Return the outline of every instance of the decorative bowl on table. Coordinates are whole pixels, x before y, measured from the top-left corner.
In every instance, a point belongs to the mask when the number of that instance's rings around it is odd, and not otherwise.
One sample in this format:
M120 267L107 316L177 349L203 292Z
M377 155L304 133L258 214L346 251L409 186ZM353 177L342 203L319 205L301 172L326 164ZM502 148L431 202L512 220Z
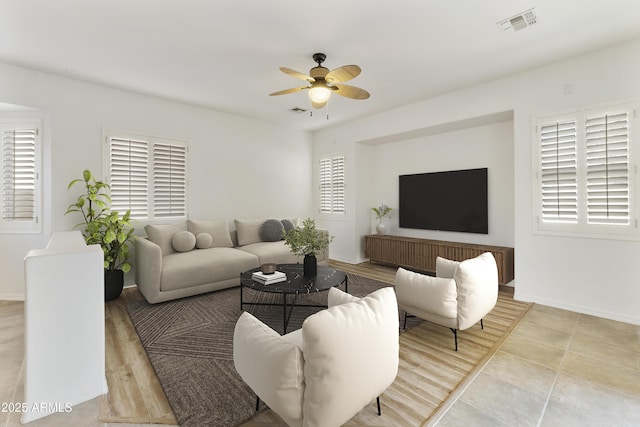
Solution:
M266 264L262 264L260 267L261 272L265 274L273 274L276 270L277 265L274 263L264 263Z

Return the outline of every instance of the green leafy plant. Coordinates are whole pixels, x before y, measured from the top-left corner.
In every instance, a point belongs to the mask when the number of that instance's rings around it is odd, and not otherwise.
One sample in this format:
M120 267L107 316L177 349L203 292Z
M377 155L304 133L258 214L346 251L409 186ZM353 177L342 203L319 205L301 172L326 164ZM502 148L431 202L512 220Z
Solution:
M299 255L314 255L326 249L334 237L327 233L316 229L315 222L310 218L308 218L303 221L303 226L289 230L283 234L284 236L285 244L289 246L292 253Z
M100 244L104 254L104 269L112 271L120 269L125 273L131 270L131 265L127 262L129 257L129 244L135 237L130 217L130 210L122 216L116 211L110 211L111 199L109 193L109 185L101 181L96 180L89 169L83 171L83 178L72 180L68 185L68 190L78 183L84 184L85 192L78 197L75 203L70 205L64 215L75 212L80 213L83 219L82 223L78 224L73 228L84 227L82 233L87 244Z
M385 204L382 204L378 207L371 208L372 210L376 215L376 217L379 221L380 222L384 219L391 216L391 212L394 208L391 208Z

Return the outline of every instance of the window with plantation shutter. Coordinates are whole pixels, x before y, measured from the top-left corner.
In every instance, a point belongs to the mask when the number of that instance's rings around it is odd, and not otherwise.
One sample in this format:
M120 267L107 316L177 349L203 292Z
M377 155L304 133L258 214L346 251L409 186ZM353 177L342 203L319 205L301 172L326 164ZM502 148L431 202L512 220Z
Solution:
M557 222L576 223L578 219L577 203L578 195L577 176L576 123L573 119L542 124L539 130L540 138L539 142L540 152L540 170L541 212L542 220L546 222Z
M590 224L615 224L628 225L630 221L629 164L629 148L628 111L618 113L589 116L586 119L586 172L587 206L587 219Z
M107 135L109 180L112 209L122 213L130 210L132 219L143 220L164 219L168 218L175 219L186 218L187 207L187 144L183 142L154 137L127 135L120 132L113 135Z
M330 157L320 159L320 213L329 214L345 214L345 158L342 154Z
M148 149L149 141L132 139L110 138L109 148L110 154L110 193L112 204L112 209L123 214L128 209L131 213L131 218L138 219L147 218L149 211L148 200L148 162L149 158Z
M41 157L39 128L41 124L34 122L21 122L15 123L1 122L0 127L2 138L2 163L0 168L2 179L2 199L0 232L15 233L36 233L41 232L41 195L40 172Z
M537 200L537 229L544 232L575 233L592 237L619 238L639 238L635 203L637 199L636 170L632 156L632 140L635 117L635 111L632 104L622 104L583 110L556 117L538 119L536 130L538 151L537 178L538 185Z
M153 151L153 171L154 181L153 185L154 203L154 217L179 217L186 216L186 147L181 145L165 144L154 144Z

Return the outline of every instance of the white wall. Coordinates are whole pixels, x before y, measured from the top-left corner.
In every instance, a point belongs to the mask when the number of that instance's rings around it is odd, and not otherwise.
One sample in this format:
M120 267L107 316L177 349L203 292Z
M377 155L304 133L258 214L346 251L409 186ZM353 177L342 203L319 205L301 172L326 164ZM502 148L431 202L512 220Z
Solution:
M303 217L311 215L311 137L308 133L237 116L60 77L0 63L0 102L41 109L48 118L43 137L45 153L44 187L45 191L45 229L42 235L0 235L0 299L20 299L24 297L23 258L30 249L44 248L52 231L67 231L79 222L79 218L63 215L68 205L74 201L79 193L66 191L68 182L81 176L83 169L88 168L103 178L101 137L103 128L107 128L186 140L190 145L189 178L189 214L194 219L230 219L245 217ZM126 282L131 284L131 272Z
M634 323L640 324L640 287L638 281L640 274L640 242L536 235L533 228L533 170L532 117L573 108L581 108L608 102L631 99L637 102L640 96L640 39L625 44L536 69L321 131L314 134L314 157L340 145L346 152L358 153L353 148L359 141L384 140L395 135L411 134L421 129L438 128L449 123L462 122L506 111L513 111L513 195L513 237L516 260L516 298ZM376 198L393 198L392 187L379 178L371 181L377 188L372 199L358 197L350 201L359 213L347 215L340 228L362 230L361 223L371 221L366 210L382 201ZM331 251L346 259L359 260L362 256L359 241L366 232L358 235L334 241ZM415 164L411 150L397 150L394 163ZM353 159L347 165L359 173L369 174L370 170ZM416 144L422 152L427 152L427 141L407 141L400 144ZM439 160L453 167L458 163L443 155ZM391 150L383 156L378 153L379 162L385 165ZM640 152L640 138L635 138L632 150ZM500 239L509 240L509 230L499 231ZM328 219L323 224L331 230L335 221ZM486 128L480 127L469 132L479 135ZM363 178L355 178L350 184L358 186ZM509 204L506 197L498 203L505 206ZM472 150L473 141L463 151ZM460 165L469 160L462 156ZM444 141L446 135L436 135Z
M399 175L476 168L488 168L488 187L489 235L399 228L398 223L398 211L392 212L392 219L385 220L388 234L423 238L505 246L513 247L514 243L514 202L513 179L513 123L509 121L418 138L376 145L376 161L369 166L377 173L377 189L376 200L370 207L384 203L397 209L399 201L398 192L399 184L398 179ZM370 212L371 233L375 230L374 214Z

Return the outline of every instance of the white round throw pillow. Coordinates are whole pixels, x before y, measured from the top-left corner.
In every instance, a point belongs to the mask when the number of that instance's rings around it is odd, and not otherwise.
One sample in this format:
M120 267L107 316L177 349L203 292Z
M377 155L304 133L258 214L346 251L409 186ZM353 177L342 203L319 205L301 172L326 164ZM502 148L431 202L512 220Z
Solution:
M211 234L207 233L198 233L196 236L196 248L201 249L211 248L213 241Z
M191 232L187 231L179 231L173 236L172 241L172 245L174 249L178 252L186 252L190 251L195 248L196 242L196 237Z

